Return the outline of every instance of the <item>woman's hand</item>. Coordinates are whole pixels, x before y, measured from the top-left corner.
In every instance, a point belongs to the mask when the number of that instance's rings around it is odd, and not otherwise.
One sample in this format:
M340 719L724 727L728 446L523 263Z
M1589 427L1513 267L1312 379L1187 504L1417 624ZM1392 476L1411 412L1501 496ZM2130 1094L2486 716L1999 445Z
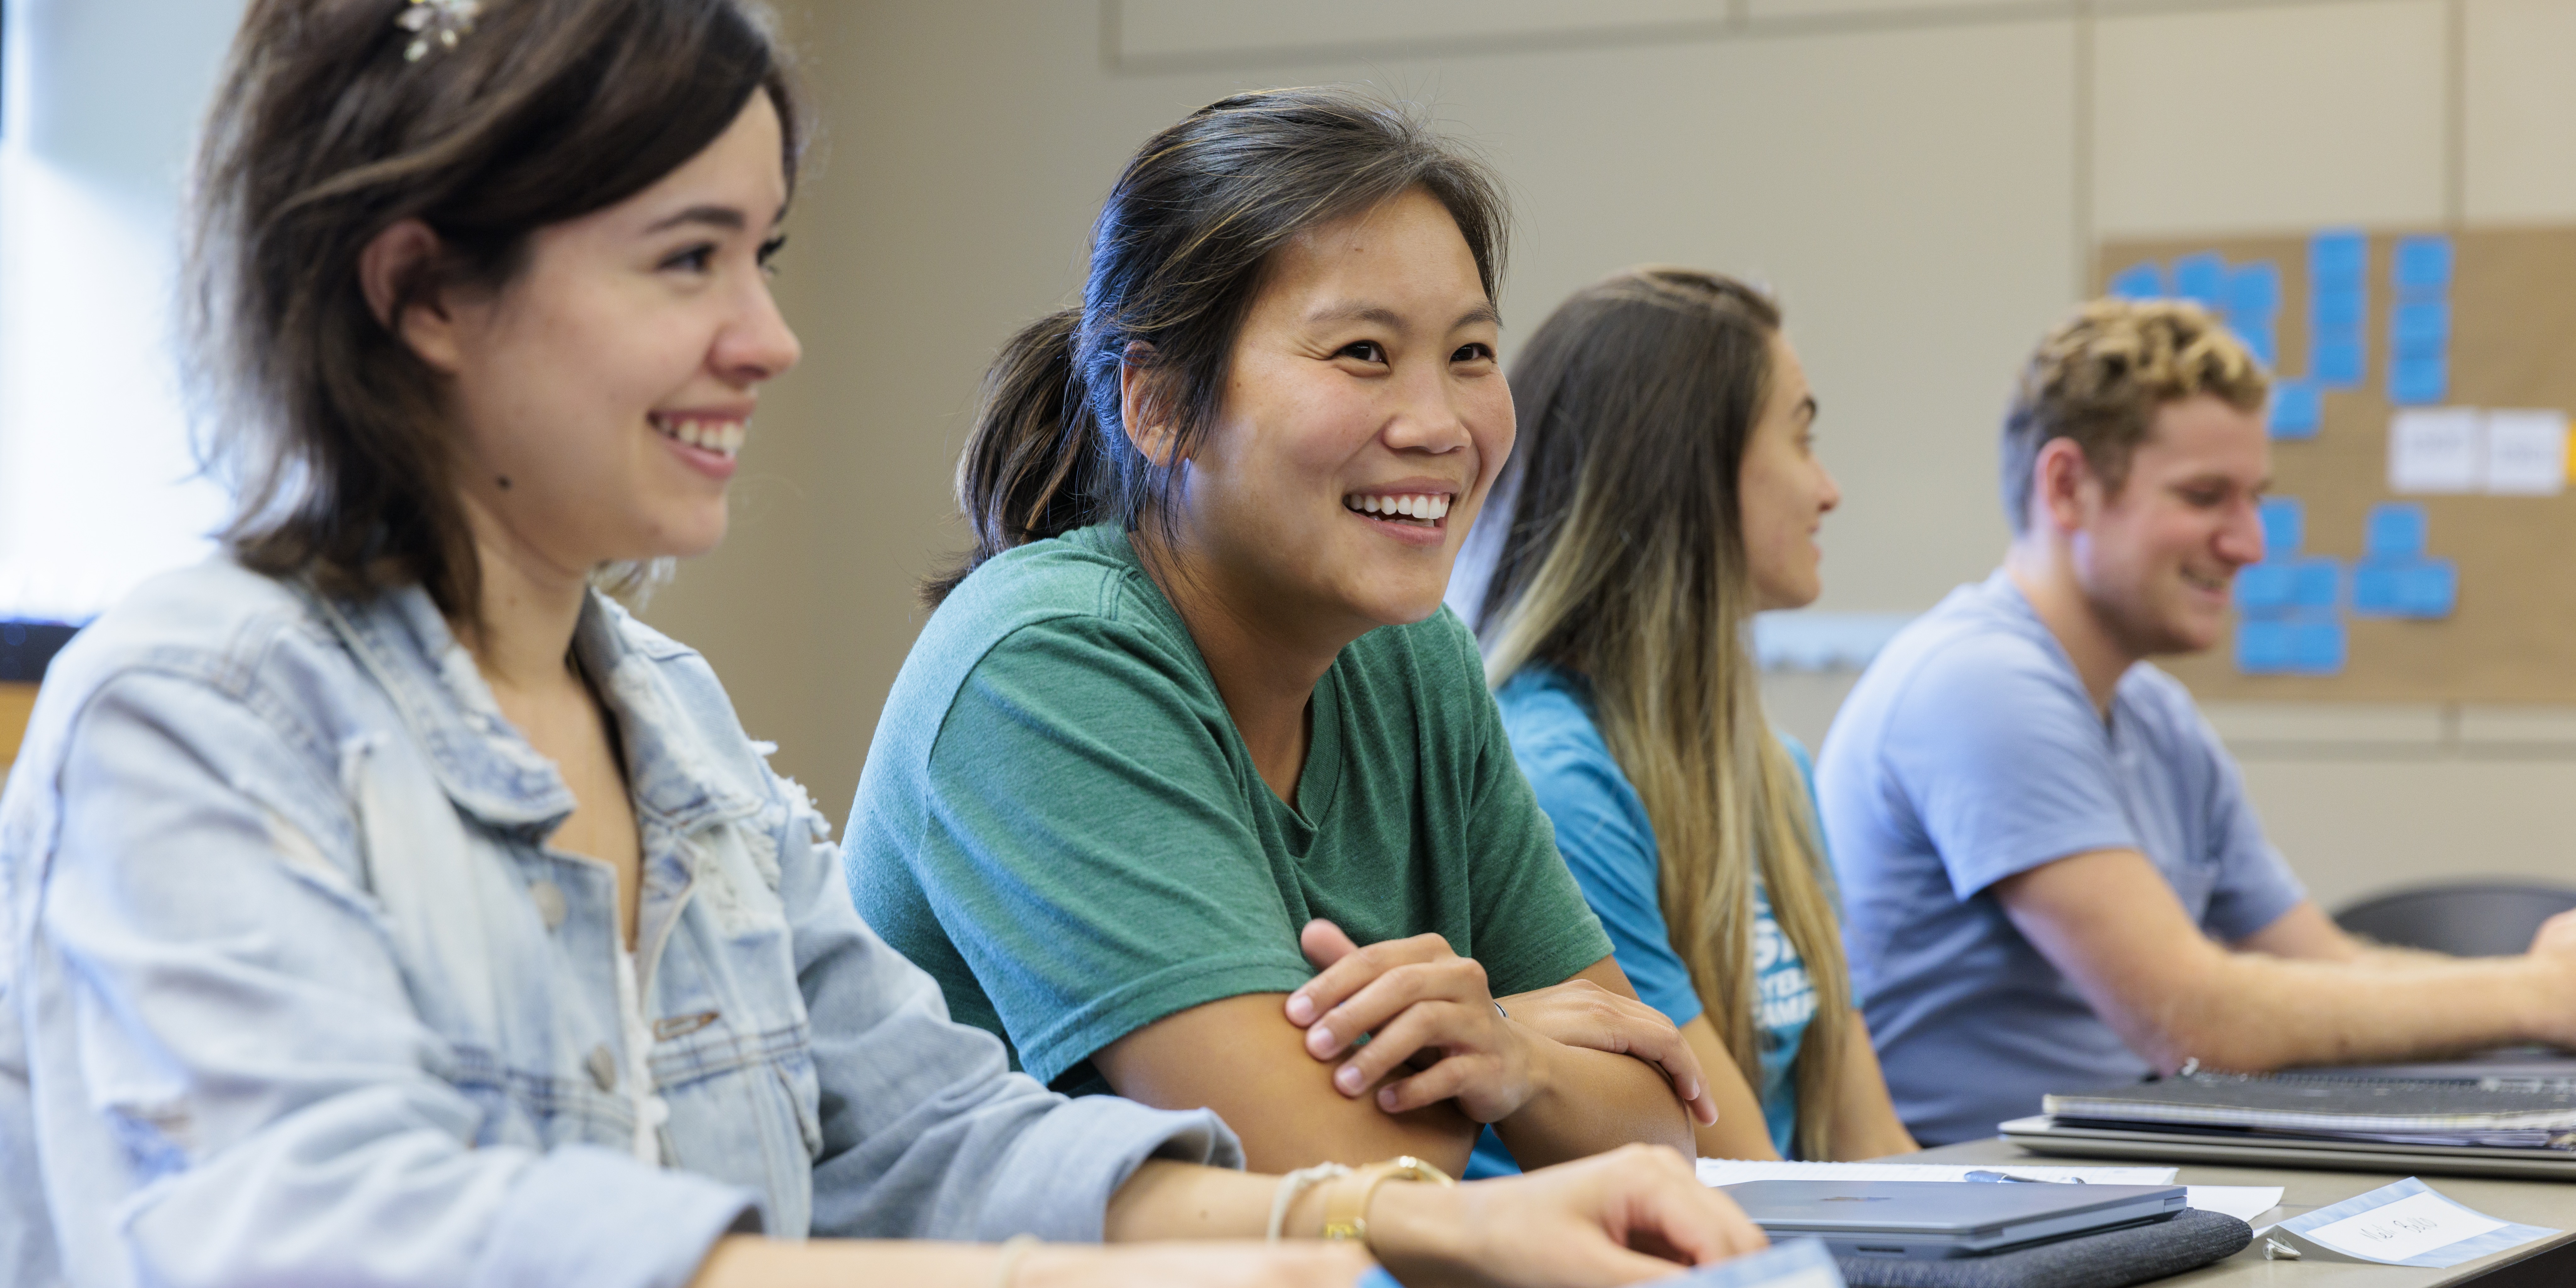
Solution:
M1306 1050L1318 1060L1335 1060L1365 1034L1367 1041L1333 1072L1333 1085L1345 1096L1357 1097L1376 1087L1376 1103L1387 1113L1403 1113L1452 1098L1476 1122L1490 1123L1509 1117L1536 1093L1544 1062L1534 1047L1545 1039L1504 1017L1493 1002L1482 965L1455 954L1441 936L1428 934L1359 947L1333 923L1319 919L1308 923L1300 935L1301 948L1321 973L1289 995L1284 1008L1291 1023L1307 1029Z
M1696 1122L1705 1126L1716 1123L1719 1111L1699 1060L1680 1029L1661 1012L1638 1000L1620 995L1588 979L1577 978L1558 985L1501 999L1510 1019L1560 1044L1632 1056L1662 1070Z
M1680 1268L1719 1261L1766 1247L1768 1238L1727 1197L1699 1183L1692 1164L1665 1147L1632 1145L1592 1157L1507 1178L1445 1188L1394 1181L1378 1185L1369 1209L1370 1242L1379 1259L1406 1284L1481 1284L1568 1288L1623 1284L1670 1276Z

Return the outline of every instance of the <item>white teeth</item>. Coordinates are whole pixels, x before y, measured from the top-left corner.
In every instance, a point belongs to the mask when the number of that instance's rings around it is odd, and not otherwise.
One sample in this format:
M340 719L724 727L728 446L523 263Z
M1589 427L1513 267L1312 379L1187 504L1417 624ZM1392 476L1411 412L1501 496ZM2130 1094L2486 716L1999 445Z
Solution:
M731 457L738 454L747 437L747 426L744 422L728 421L668 420L656 416L651 422L656 431L678 442Z
M1425 522L1435 522L1445 518L1451 507L1451 498L1446 494L1354 495L1345 496L1345 507L1356 512L1391 517L1403 517Z

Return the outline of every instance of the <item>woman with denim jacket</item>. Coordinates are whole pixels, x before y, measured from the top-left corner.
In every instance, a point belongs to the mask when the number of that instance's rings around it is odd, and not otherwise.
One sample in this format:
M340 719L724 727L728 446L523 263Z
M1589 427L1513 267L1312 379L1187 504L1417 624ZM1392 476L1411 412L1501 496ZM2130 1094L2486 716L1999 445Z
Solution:
M1 806L0 1277L13 1284L783 1284L831 1282L1350 1283L1368 1265L1357 1246L972 1247L1023 1235L1068 1243L1317 1233L1328 1213L1398 1272L1537 1282L1625 1282L1673 1267L1619 1245L1627 1232L1698 1262L1761 1242L1674 1157L1601 1158L1520 1183L1454 1188L1243 1176L1236 1137L1211 1114L1053 1095L1009 1069L998 1041L948 1020L936 987L857 919L819 814L747 737L704 661L623 613L594 583L714 546L758 389L798 357L762 272L793 184L800 119L765 23L733 0L257 0L245 21L200 159L191 302L238 509L223 558L148 583L57 660Z

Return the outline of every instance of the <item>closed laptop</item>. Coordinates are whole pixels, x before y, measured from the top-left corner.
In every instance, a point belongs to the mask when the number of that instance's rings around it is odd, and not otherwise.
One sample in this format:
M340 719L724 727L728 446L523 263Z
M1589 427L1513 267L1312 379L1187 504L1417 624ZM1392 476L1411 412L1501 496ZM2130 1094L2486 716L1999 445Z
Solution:
M2186 1190L2179 1186L2126 1186L1957 1182L1768 1180L1722 1187L1772 1237L1816 1237L1839 1255L1930 1258L1982 1255L2035 1243L2163 1220L2186 1208Z

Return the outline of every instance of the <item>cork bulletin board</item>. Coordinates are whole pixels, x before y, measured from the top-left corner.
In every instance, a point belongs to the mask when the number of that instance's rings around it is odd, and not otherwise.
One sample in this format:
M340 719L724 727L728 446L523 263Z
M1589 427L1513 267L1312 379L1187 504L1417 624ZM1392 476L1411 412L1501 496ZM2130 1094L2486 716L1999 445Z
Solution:
M2565 416L2576 407L2576 227L2472 230L2323 230L2317 235L2107 243L2096 256L2097 291L2197 296L2221 309L2280 376L2272 419L2274 495L2294 503L2266 512L2267 562L2241 571L2227 638L2207 654L2159 661L2204 699L2576 704L2576 488L2570 488Z

